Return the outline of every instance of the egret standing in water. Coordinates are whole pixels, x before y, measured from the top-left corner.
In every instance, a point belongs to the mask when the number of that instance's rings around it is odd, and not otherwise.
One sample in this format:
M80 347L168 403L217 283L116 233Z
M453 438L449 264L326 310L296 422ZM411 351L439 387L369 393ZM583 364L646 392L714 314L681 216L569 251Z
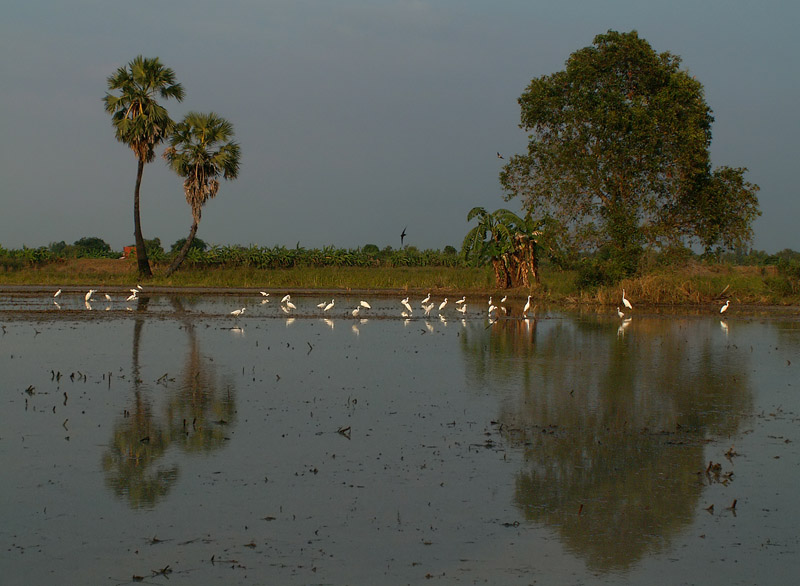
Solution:
M98 290L91 289L86 293L85 297L85 301L87 302L91 300L92 296Z
M730 300L726 300L726 303L720 308L719 313L722 314L727 311L728 308L730 304Z
M290 294L286 294L281 300L281 303L285 303L290 301L291 297Z
M239 317L242 313L243 314L246 308L242 308L230 312L231 315L235 317Z
M625 297L625 291L623 288L622 295L622 302L625 307L629 309L632 309L632 305L629 300Z
M427 296L421 301L421 305L423 305L423 306L429 302L431 297L431 293L429 292Z
M62 289L58 289L55 293L53 297L56 298L57 298L61 295L62 291Z
M448 298L446 296L443 301L444 302L441 302L438 309L440 312L447 306L448 302Z
M462 298L456 301L456 305L460 305L465 303L466 299L465 295L464 297L463 295Z
M523 317L527 319L527 313L530 309L531 305L531 295L527 296L527 301L523 309Z
M326 312L330 310L335 304L335 300L333 299L323 308L323 312Z
M361 308L362 307L367 309L371 309L371 305L367 302L363 300L361 300L359 304Z

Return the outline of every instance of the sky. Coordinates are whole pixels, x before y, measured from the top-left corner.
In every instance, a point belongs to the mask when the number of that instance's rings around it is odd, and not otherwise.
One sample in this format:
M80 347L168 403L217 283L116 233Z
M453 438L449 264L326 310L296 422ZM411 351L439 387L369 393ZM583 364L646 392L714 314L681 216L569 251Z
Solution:
M761 217L754 224L756 250L800 249L800 206L795 179L800 131L800 62L795 30L800 18L800 3L787 1L693 1L377 0L187 0L122 2L103 0L27 0L6 8L0 27L0 70L3 78L0 123L0 245L7 248L34 247L96 235L118 250L133 242L133 193L137 166L133 152L117 141L103 102L108 76L140 54L158 58L174 71L187 92L183 103L164 102L176 121L189 111L216 112L233 123L242 154L239 179L223 182L216 198L205 205L197 236L210 244L355 248L366 244L399 247L401 230L407 226L405 243L422 248L459 247L471 225L465 218L472 207L521 209L519 201L504 202L498 178L503 163L495 154L524 153L528 136L519 126L518 98L532 79L562 70L569 55L608 30L636 31L658 51L675 53L704 86L707 103L714 112L711 164L748 167L747 180L760 186ZM160 158L145 167L140 198L144 238L160 238L165 248L188 234L192 219L179 179Z

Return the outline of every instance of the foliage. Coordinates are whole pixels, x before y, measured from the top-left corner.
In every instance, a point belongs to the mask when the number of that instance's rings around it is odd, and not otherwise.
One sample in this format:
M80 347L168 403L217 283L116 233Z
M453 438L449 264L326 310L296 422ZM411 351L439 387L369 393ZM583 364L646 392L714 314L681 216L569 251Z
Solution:
M491 262L496 278L496 285L501 288L531 285L531 276L538 282L538 248L537 239L540 233L529 214L522 218L507 209L499 209L490 214L483 207L475 207L467 214L467 221L477 218L479 223L468 232L462 245L462 257L463 261L474 266L479 266L487 261Z
M73 243L75 257L96 258L102 258L112 256L111 246L99 237L83 237Z
M162 261L166 259L166 255L161 243L160 238L154 238L145 240L145 249L148 257L156 261Z
M196 237L195 236L189 246L189 250L197 250L203 252L208 249L208 244L200 238ZM181 238L171 245L170 254L171 255L177 254L185 244L188 238Z
M711 173L708 148L711 140L712 113L705 101L702 84L680 68L680 58L667 52L658 53L634 31L629 33L610 32L596 37L593 45L570 54L565 70L534 79L520 98L521 127L530 132L527 153L511 157L500 176L507 200L519 196L529 212L546 222L545 239L555 230L554 245L547 246L563 259L576 256L579 252L599 252L599 259L590 268L604 281L635 273L646 248L697 240L705 246L732 246L748 242L752 236L750 225L757 212L756 186L743 180L744 169L721 168Z
M238 176L240 153L240 146L232 139L234 134L233 126L230 122L214 113L189 112L176 127L170 138L170 145L163 154L169 166L175 173L184 178L184 193L191 210L194 221L200 223L201 211L206 202L217 194L219 187L218 176L230 181Z

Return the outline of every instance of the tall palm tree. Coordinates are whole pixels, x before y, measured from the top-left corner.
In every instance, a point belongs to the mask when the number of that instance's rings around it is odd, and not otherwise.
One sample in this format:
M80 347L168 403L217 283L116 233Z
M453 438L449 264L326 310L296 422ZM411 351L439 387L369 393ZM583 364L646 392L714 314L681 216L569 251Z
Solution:
M175 71L162 65L158 58L145 58L140 55L124 67L118 68L116 72L107 79L109 93L104 97L105 109L111 116L117 140L129 146L133 151L138 161L137 177L134 194L134 231L139 273L143 276L152 276L147 256L140 220L140 188L144 165L155 158L155 147L171 134L174 125L165 108L157 102L157 98L183 100L184 90L181 84L175 82Z
M166 276L170 275L178 268L185 258L195 236L201 217L202 206L217 194L219 187L218 176L230 181L238 176L240 153L240 147L233 139L234 133L233 126L230 122L214 113L205 113L189 112L176 127L170 139L170 145L163 154L170 168L184 179L184 193L191 210L193 221L189 235L184 245L166 272Z

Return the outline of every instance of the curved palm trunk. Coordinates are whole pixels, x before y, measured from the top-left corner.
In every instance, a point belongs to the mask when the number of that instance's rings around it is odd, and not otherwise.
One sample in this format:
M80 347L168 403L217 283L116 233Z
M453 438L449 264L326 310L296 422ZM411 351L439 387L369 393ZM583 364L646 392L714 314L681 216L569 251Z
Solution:
M144 161L140 158L138 162L137 177L134 196L134 232L137 258L139 275L148 277L152 276L141 228L139 205L140 197L140 187L143 173Z
M182 263L185 259L198 229L198 224L195 220L191 227L190 233L185 243L167 270L165 276L170 276Z

